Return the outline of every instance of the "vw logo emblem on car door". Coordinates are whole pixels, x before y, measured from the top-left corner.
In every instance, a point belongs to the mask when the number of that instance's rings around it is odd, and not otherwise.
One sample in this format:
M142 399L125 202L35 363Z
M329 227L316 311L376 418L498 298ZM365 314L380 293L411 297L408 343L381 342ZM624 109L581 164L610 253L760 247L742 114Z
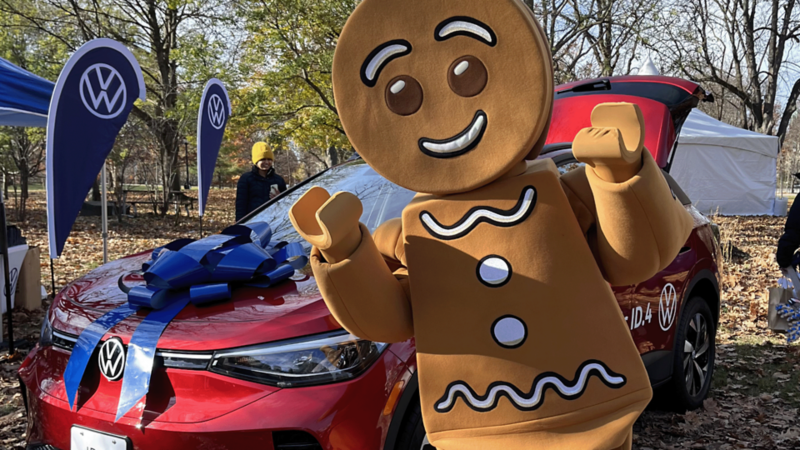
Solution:
M225 123L225 110L223 102L217 94L213 94L210 98L208 104L208 112L209 120L212 126L216 129L220 129Z
M659 324L662 330L666 331L671 328L676 316L678 302L675 287L669 282L662 290L659 301Z
M125 83L118 71L110 65L102 63L97 63L92 65L82 73L79 87L81 99L85 107L95 116L102 119L113 119L121 113L126 105L127 95Z
M98 360L98 364L101 372L108 381L116 381L123 377L125 362L125 349L121 340L117 337L111 337L103 343L100 349Z

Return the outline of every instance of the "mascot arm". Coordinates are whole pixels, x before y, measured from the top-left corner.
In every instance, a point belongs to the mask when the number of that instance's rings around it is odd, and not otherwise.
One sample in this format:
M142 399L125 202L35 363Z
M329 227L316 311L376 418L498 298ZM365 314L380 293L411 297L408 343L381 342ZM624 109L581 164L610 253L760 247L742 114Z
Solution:
M351 333L361 338L383 342L400 342L413 336L410 304L407 295L407 278L401 268L396 278L389 268L366 226L358 222L362 209L360 201L351 193L341 192L330 196L323 188L315 187L306 192L291 208L289 215L294 226L300 235L313 245L310 261L313 272L325 302L338 322Z
M637 105L625 103L599 104L592 112L592 127L580 130L573 144L573 153L578 160L587 163L585 170L563 180L574 197L580 198L585 210L595 218L594 226L588 236L597 260L607 279L612 285L630 285L646 280L670 264L690 235L693 222L687 211L672 195L667 183L649 152L643 151L644 125L641 112ZM571 182L570 178L576 178L582 175L586 181ZM578 212L579 222L586 222Z

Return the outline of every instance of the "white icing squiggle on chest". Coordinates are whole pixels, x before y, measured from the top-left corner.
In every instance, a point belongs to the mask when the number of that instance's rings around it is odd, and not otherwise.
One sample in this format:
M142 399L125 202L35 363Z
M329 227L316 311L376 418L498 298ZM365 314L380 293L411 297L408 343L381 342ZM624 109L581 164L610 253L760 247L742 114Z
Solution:
M435 237L446 240L464 236L480 223L485 222L497 226L513 226L524 220L531 212L535 206L536 192L535 187L529 186L524 189L520 200L515 207L508 211L504 211L488 207L474 208L468 212L466 216L451 226L441 225L427 210L421 213L420 218L426 229Z

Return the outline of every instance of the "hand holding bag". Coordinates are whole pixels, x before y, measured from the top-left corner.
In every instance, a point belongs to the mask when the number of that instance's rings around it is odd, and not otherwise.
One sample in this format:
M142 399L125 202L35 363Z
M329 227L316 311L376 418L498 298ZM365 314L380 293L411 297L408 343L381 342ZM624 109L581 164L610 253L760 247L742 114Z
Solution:
M796 299L800 297L795 291L795 287L800 286L800 280L797 273L793 267L790 267L781 269L785 276L779 280L779 286L769 288L768 326L773 331L785 332L790 330L791 326L788 319L790 314L788 313L797 303Z

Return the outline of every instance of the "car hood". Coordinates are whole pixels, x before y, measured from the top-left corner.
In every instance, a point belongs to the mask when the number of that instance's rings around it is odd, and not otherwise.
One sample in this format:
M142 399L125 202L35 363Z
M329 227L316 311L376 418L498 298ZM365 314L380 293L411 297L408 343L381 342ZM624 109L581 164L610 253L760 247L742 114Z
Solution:
M324 303L310 270L308 266L290 279L270 288L242 287L234 290L231 300L204 306L187 305L164 331L158 345L159 349L186 350L215 350L275 341L340 329L341 327L332 316ZM58 294L49 313L49 318L55 330L78 336L91 323L107 312L127 302L127 297L117 284L120 277L127 286L145 283L140 275L134 274L150 256L149 251L105 264L71 283ZM109 331L109 335L118 336L127 344L134 330L149 311L144 308L120 323Z

